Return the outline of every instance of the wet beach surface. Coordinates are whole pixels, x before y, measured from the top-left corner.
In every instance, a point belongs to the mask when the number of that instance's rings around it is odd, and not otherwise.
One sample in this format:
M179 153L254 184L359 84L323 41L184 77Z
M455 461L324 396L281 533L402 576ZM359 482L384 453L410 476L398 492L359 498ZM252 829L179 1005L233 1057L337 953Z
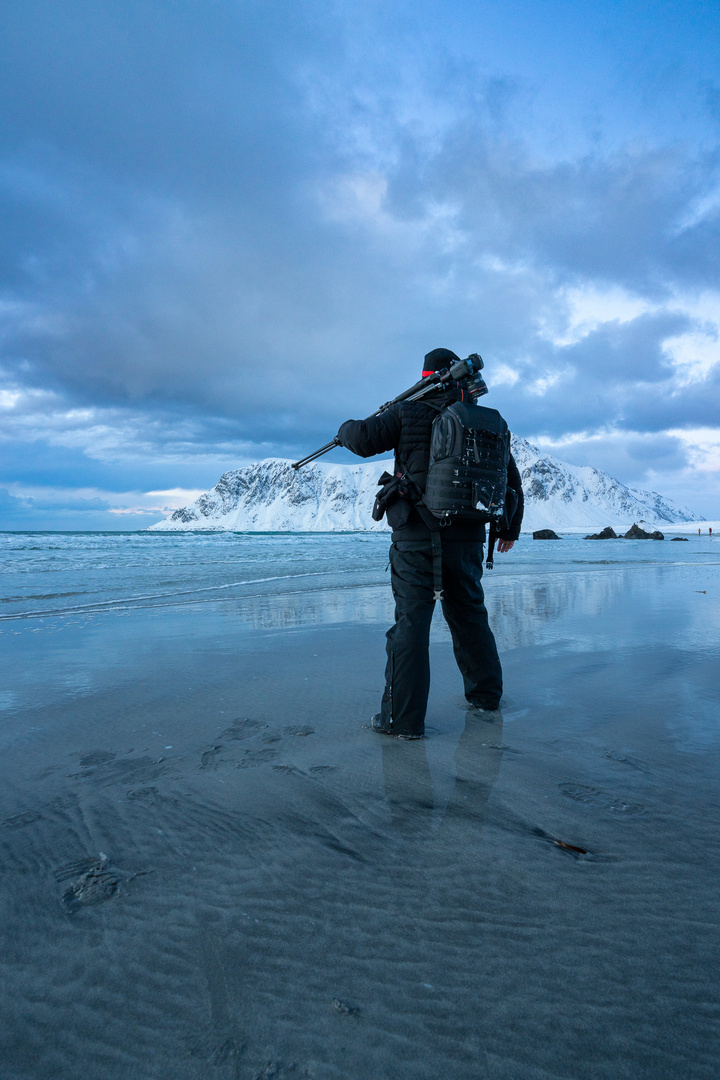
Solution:
M505 563L501 574L487 578L488 604L502 650L507 691L501 715L467 713L447 634L436 615L428 740L399 744L365 727L378 702L390 601L378 537L342 580L321 564L312 590L298 580L191 603L128 601L112 590L72 601L50 596L32 616L4 621L0 643L7 664L1 734L2 1012L0 1055L4 1080L99 1078L455 1078L704 1080L717 1074L720 1051L716 981L720 947L717 906L720 610L720 567L714 544L664 562L640 546L634 566L593 547L594 565ZM273 560L279 576L286 568L282 549ZM25 595L49 596L33 582ZM155 576L144 593L162 591Z

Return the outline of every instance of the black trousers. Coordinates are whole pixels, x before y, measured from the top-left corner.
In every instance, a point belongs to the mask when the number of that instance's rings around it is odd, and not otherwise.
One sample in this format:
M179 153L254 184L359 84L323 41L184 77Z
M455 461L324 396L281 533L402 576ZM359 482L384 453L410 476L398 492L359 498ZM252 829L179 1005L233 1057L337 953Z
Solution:
M395 602L395 624L387 633L386 683L381 706L382 719L397 734L423 734L430 685L429 636L434 608L432 550L430 539L394 542L390 548L391 579ZM442 551L443 577L443 612L451 633L455 658L463 678L465 695L471 703L487 709L497 709L502 693L502 672L494 636L489 626L481 582L483 549L480 543L473 541L447 540L443 538Z

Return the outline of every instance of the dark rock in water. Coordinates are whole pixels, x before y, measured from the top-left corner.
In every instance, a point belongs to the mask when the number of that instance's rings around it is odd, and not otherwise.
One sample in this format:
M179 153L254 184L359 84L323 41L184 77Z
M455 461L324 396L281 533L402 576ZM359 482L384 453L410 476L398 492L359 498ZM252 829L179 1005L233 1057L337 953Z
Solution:
M673 537L672 536L671 541L681 541L688 542L689 538L687 537Z
M589 535L584 537L584 539L613 539L618 537L614 530L609 526L598 533Z
M635 522L633 525L624 536L625 538L634 539L645 539L664 540L664 535L658 530L654 531L650 533L644 530Z
M551 529L541 529L533 532L533 539L546 540L558 540L561 538Z

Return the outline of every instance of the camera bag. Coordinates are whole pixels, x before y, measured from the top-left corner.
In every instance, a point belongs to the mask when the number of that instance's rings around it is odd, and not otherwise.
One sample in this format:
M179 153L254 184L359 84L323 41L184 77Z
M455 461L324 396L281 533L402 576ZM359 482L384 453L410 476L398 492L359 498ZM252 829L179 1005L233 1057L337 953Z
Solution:
M473 404L457 402L443 409L433 422L431 437L428 474L422 501L434 516L444 523L459 519L481 521L498 529L506 528L515 508L507 505L507 496L516 494L507 490L507 472L510 453L510 433L506 422L497 410Z

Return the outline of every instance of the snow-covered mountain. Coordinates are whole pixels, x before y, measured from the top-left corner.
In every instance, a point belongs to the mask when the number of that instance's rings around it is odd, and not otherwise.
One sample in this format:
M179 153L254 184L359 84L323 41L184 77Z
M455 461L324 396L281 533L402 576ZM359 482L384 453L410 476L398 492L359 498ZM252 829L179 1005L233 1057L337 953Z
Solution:
M630 488L606 473L591 466L575 466L540 452L537 447L517 436L512 437L513 454L521 473L526 503L523 531L545 528L565 528L608 525L625 530L640 519L660 525L694 521L698 515L687 508L676 504L656 493Z
M371 512L379 476L391 464L385 460L348 465L313 463L296 472L287 459L268 459L224 474L212 490L149 529L155 530L300 531L385 531L388 525L372 521ZM692 521L697 516L654 493L631 489L595 468L569 465L544 454L524 439L513 436L513 452L523 479L526 503L523 531L544 528L600 528L609 525L624 530L639 519L659 525Z

